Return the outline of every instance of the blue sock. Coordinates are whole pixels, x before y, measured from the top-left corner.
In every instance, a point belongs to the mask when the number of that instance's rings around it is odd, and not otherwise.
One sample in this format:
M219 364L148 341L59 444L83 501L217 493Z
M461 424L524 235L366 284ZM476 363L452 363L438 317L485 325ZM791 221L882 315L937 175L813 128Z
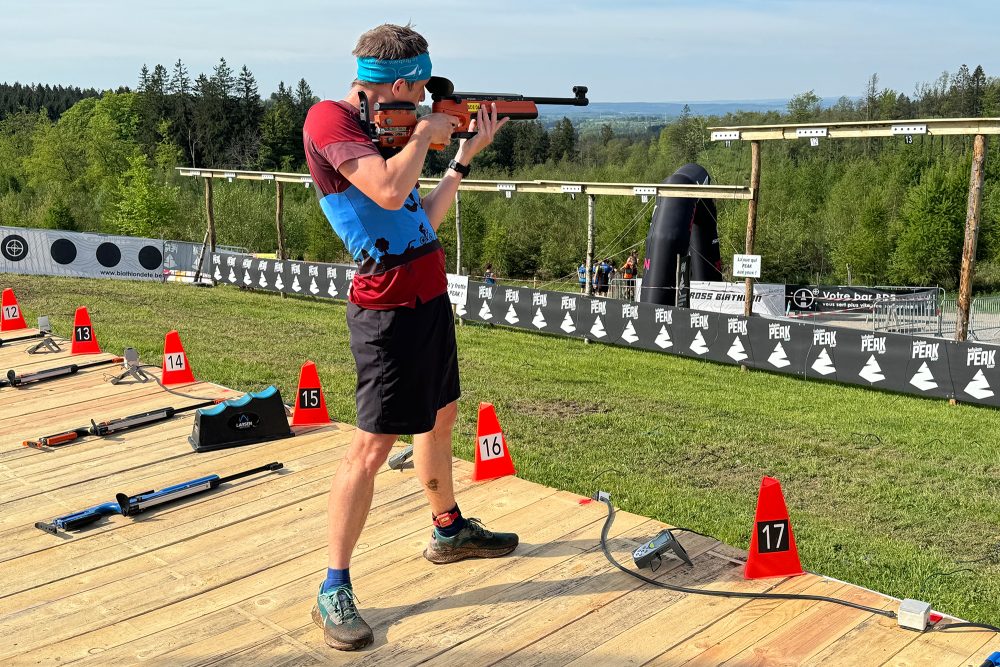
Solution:
M466 525L467 521L462 515L460 510L456 504L452 510L438 515L434 517L434 521L435 529L440 536L448 538L453 537L459 533Z
M325 592L343 585L351 585L349 569L336 569L328 568L327 576L322 586L321 592Z

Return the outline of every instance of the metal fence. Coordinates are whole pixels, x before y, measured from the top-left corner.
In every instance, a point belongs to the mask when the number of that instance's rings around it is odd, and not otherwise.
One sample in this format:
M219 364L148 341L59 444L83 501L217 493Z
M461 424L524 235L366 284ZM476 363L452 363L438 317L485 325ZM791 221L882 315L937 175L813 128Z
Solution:
M943 289L939 288L933 291L913 296L895 295L891 298L875 300L870 312L872 331L918 335L941 336L943 332L943 307L946 295Z
M970 306L967 340L1000 344L1000 296L980 296L972 299ZM942 322L940 335L951 338L955 334L957 327L957 302L955 298L942 300L941 317Z

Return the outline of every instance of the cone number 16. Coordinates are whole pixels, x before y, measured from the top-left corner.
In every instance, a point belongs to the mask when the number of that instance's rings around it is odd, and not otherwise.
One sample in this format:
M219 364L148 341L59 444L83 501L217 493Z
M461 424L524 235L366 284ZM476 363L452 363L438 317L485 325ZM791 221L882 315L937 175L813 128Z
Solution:
M501 432L500 433L478 437L480 460L485 461L502 457L504 450Z
M787 520L775 520L777 521L758 522L756 524L758 543L758 551L761 553L770 553L788 551L790 547L789 544L789 529Z

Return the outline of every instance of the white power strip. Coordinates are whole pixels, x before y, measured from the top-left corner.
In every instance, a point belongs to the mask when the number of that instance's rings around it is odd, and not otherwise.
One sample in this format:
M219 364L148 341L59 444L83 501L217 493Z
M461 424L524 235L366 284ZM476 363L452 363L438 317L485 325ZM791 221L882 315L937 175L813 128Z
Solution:
M928 626L931 609L931 604L922 601L911 599L903 599L900 604L897 617L899 627L924 632Z

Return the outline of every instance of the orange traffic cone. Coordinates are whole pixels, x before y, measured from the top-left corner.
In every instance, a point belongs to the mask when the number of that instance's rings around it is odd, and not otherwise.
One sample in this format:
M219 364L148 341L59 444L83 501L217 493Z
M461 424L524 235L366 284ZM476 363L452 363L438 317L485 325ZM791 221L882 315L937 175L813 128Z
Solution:
M162 380L163 385L170 385L187 384L196 382L178 333L176 330L166 333L163 355Z
M515 468L503 433L498 421L494 406L490 403L480 403L477 428L477 443L473 476L473 481L482 481L509 475L515 474Z
M0 300L0 332L17 330L27 328L27 326L18 302L12 289L8 288L3 290Z
M292 419L292 426L314 425L325 424L331 422L327 409L324 396L315 363L307 360L301 367L298 388L296 394L296 401Z
M101 351L86 307L79 307L76 311L74 322L73 335L71 346L71 354L75 355L80 354L99 354Z
M755 524L752 536L748 558L744 571L744 578L751 579L804 575L800 562L786 506L778 479L764 477L761 483L755 517Z

